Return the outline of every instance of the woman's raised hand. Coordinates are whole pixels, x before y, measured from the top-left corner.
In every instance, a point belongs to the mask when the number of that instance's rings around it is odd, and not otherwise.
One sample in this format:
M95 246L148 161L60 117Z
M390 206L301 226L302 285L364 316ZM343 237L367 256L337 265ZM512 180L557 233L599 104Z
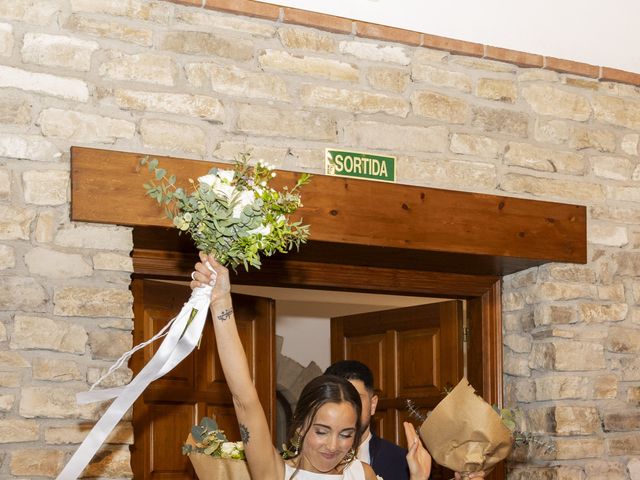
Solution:
M212 302L230 293L230 282L228 269L223 266L216 261L214 255L210 254L208 255L203 252L199 252L200 262L196 263L195 270L192 274L192 280L190 284L192 289L207 285L213 286Z
M432 458L422 443L418 435L414 426L408 422L403 422L408 447L407 462L409 466L411 480L428 480L431 470Z

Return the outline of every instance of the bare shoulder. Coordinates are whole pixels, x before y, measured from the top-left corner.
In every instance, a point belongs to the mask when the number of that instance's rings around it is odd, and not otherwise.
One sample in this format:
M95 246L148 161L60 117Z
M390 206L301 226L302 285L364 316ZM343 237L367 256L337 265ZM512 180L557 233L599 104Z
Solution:
M364 469L365 476L365 480L377 480L377 477L371 466L368 464L363 462L362 464Z

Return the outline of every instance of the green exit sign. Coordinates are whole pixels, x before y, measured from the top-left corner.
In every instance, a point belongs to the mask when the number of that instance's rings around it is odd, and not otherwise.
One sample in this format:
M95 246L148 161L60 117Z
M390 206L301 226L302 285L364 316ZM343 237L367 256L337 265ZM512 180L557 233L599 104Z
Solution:
M330 175L382 181L391 182L396 182L396 174L395 165L396 157L376 155L367 153L346 151L329 149L327 148L325 152L325 174Z

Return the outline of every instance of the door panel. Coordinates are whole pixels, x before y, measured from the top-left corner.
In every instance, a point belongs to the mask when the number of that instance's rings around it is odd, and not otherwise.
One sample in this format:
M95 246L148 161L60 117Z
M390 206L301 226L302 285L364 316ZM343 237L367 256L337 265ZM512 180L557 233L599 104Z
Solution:
M411 418L405 403L409 399L423 412L433 409L444 396L446 388L454 387L464 374L462 336L463 302L456 300L405 308L331 318L331 354L332 362L343 359L353 359L361 361L370 367L374 375L374 386L379 397L378 407L373 422L377 435L407 448L401 423L407 420L419 426L419 420ZM436 468L432 475L433 479L452 478L451 472Z
M193 425L204 416L215 416L220 426L231 440L240 440L239 432L230 394L227 388L217 352L212 323L207 319L200 346L166 376L152 383L134 405L133 416L135 443L132 447L132 466L135 478L142 480L183 480L196 478L188 458L182 455L181 448ZM234 310L239 332L269 425L273 426L275 391L274 371L275 311L272 300L242 295L233 295ZM134 343L137 344L151 337L178 313L192 291L185 285L136 278L132 284L134 296ZM136 374L148 362L162 342L158 341L132 356L131 367Z

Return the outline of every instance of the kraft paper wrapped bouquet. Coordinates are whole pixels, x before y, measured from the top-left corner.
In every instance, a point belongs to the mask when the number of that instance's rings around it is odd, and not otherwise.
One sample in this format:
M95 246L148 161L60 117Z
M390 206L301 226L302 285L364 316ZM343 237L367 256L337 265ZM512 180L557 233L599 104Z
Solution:
M251 480L245 458L244 449L242 442L232 442L228 441L223 431L219 429L215 420L205 416L198 425L193 426L186 443L183 447L183 451L189 458L199 479L204 480Z
M434 409L420 427L420 435L435 462L452 470L463 473L470 473L481 471L489 472L501 461L509 455L513 446L512 432L504 424L499 414L486 401L476 394L474 389L464 377L458 384Z

